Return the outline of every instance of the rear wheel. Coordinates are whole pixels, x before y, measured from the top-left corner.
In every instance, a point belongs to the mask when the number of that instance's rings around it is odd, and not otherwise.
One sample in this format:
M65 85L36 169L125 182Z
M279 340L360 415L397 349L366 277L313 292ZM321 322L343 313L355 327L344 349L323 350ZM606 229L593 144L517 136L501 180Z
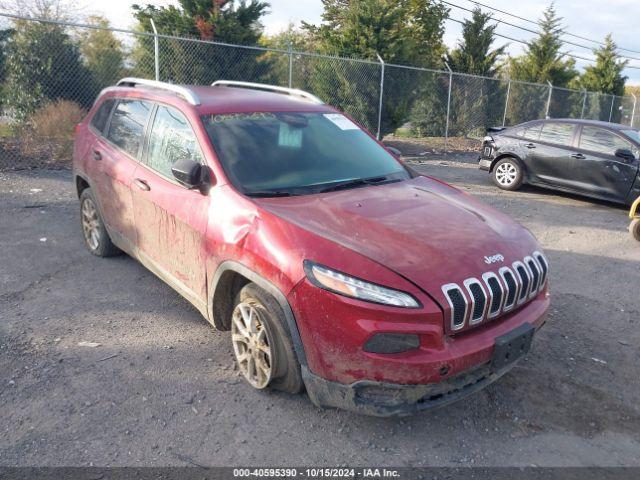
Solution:
M640 241L640 218L636 218L631 221L629 228L629 231L632 236L635 240Z
M102 257L108 257L117 255L122 252L114 245L109 236L103 221L98 210L96 202L90 187L82 191L80 198L81 222L86 247L92 254Z
M284 327L285 318L281 308L275 299L251 282L244 286L236 298L231 321L231 335L234 354L240 371L247 382L256 389L263 389L269 387L291 393L299 393L303 386L299 364L296 358L290 337Z
M524 174L521 164L514 158L509 157L501 160L496 164L492 172L493 180L498 187L502 189L511 191L516 190L522 185L524 178Z

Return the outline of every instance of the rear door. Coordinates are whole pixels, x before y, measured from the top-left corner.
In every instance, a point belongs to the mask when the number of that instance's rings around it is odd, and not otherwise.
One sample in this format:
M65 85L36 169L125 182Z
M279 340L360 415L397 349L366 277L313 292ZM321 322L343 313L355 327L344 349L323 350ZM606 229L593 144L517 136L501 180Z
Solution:
M182 294L201 308L206 300L205 238L210 197L197 190L191 190L179 184L172 174L171 167L179 159L189 159L204 164L204 158L198 141L190 123L182 112L171 106L158 104L153 115L143 160L135 172L132 187L133 205L138 237L139 254L142 261Z
M538 139L532 143L535 147L530 149L528 172L531 178L540 182L563 187L572 188L572 170L575 160L572 156L572 145L577 125L569 122L560 122L548 121L543 123Z
M136 243L136 235L130 186L141 150L144 131L150 115L152 104L147 101L132 98L118 100L106 126L104 136L98 137L91 153L97 175L94 176L94 184L104 220L117 244L130 248Z
M574 174L581 190L610 200L624 202L632 186L637 174L638 167L639 149L629 141L613 131L593 125L582 125L574 155L578 158ZM616 149L626 149L632 151L637 159L627 160L615 156Z

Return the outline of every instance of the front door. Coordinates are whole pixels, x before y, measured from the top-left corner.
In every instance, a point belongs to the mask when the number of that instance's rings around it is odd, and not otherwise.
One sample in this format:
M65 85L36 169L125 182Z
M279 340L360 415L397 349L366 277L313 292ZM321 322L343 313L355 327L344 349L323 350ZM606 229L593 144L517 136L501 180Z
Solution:
M637 174L640 154L639 149L626 139L612 131L600 127L589 125L582 125L575 155L580 158L574 174L581 190L613 201L624 202L632 186ZM635 160L616 157L615 152L619 149L629 150L636 156Z
M157 274L201 309L206 306L206 272L205 237L208 220L209 196L177 184L171 171L172 165L178 160L187 158L204 164L203 157L197 139L186 117L175 108L158 104L151 124L147 147L141 163L134 173L132 191L135 219L138 236L139 255L142 261Z

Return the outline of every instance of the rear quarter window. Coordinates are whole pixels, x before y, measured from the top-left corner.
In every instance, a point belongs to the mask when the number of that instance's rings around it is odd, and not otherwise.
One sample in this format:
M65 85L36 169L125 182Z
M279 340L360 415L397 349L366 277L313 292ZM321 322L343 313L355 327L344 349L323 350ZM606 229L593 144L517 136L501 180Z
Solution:
M113 107L115 103L115 99L106 99L100 106L91 119L90 124L95 130L102 134L104 131L110 114Z

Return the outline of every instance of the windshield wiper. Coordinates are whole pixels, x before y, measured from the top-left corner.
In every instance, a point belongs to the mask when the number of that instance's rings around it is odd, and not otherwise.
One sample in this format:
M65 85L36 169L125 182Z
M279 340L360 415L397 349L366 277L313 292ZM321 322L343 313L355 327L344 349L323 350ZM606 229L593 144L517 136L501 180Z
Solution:
M252 197L286 197L294 195L291 192L275 190L272 191L267 190L263 191L254 191L246 192L245 195Z
M318 189L316 193L322 193L346 189L354 188L362 186L377 185L392 182L399 181L402 179L392 179L387 176L379 176L375 177L356 179L352 179L330 184L328 186Z

